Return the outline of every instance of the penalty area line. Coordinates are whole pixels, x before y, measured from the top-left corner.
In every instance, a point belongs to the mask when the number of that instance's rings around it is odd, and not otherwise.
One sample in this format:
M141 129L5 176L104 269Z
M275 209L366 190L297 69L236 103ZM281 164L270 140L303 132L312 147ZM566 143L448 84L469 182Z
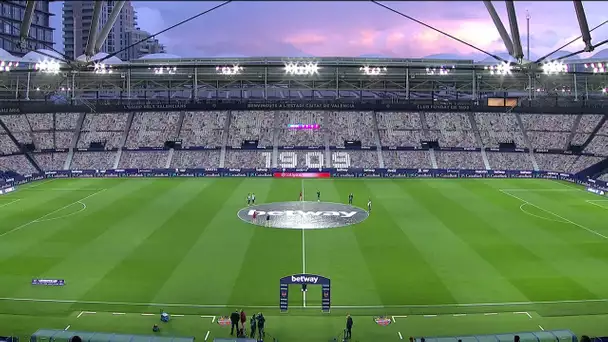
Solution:
M572 221L561 216L549 210L540 207L534 204L504 190L500 190L500 192L536 208L552 215L566 222L563 223L569 223L580 228L585 230L593 234L608 240L608 236L606 236L594 230Z
M0 238L29 226L29 225L43 221L47 217L51 215L69 207L80 202L92 197L106 190L105 188L87 196L71 203L53 211L46 214L34 220L28 222L12 229L0 234Z

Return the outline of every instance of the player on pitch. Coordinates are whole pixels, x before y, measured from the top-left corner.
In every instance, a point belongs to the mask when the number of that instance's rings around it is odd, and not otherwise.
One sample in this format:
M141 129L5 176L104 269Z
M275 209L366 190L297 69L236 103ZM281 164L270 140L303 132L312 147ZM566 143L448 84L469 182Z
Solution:
M303 199L303 195L301 191L299 194L299 201L302 201Z

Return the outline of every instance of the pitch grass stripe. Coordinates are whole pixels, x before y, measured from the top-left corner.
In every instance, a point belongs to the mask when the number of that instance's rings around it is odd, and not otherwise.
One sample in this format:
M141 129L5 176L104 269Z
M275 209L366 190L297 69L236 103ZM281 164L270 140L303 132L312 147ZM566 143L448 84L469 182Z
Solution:
M53 214L69 207L80 202L92 197L97 194L102 192L106 190L107 189L103 189L96 192L78 200L71 203L65 206L55 210L42 216L37 219L28 222L1 234L0 233L0 238L5 236L9 234L20 230L34 223L40 222L40 221Z
M339 309L392 309L439 308L471 308L521 306L561 304L608 303L608 298L600 299L572 300L538 301L516 302L457 303L445 304L432 304L394 305L332 305L332 308ZM137 306L146 307L164 307L203 308L230 308L234 307L249 308L261 308L276 309L280 305L253 305L231 304L227 305L219 304L191 304L169 303L149 303L127 302L96 301L50 299L18 298L0 297L0 301L19 302L45 303L68 304L101 305ZM307 306L307 308L321 308L321 306ZM94 314L95 312L84 311L84 314ZM303 308L303 306L289 306L296 308ZM525 312L515 312L517 313L528 314Z

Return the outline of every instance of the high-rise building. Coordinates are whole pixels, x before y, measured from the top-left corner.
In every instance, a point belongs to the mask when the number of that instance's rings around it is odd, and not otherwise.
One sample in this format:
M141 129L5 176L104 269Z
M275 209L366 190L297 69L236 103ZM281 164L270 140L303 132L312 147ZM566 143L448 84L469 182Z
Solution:
M129 46L138 42L142 41L142 42L131 47L127 50L129 55L131 59L138 58L144 55L158 53L165 53L165 46L160 43L158 39L154 38L148 38L151 34L138 28L136 28L128 31L126 36L127 40L126 44Z
M0 2L0 47L10 53L16 56L22 56L31 50L44 49L53 49L53 29L50 25L50 17L54 15L50 12L48 0L35 1L34 11L26 45L27 48L22 49L19 44L20 31L26 8L26 1L16 1L4 0Z
M76 58L84 54L89 36L93 17L95 1L65 1L63 7L63 37L65 50L65 54L70 57ZM138 52L139 46L121 51L137 40L133 40L130 36L132 31L136 30L136 14L130 1L126 1L122 9L118 18L111 29L107 38L101 48L100 52L104 52L109 54L122 51L116 56L124 61L137 58L141 56ZM103 27L108 21L111 13L117 1L109 0L103 0L98 27L98 35ZM146 51L142 47L141 51Z

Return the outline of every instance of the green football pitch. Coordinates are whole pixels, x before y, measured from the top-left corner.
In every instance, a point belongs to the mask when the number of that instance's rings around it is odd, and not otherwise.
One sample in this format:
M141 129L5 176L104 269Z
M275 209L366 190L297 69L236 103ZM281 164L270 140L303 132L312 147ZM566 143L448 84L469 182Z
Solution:
M49 179L21 186L16 192L0 197L0 336L15 335L25 338L40 328L142 334L150 334L162 308L173 316L171 322L161 325L162 335L193 336L202 341L229 335L229 328L217 325L217 318L241 308L249 315L262 311L267 318L266 331L280 341L329 340L342 332L347 312L354 317L353 339L361 341L398 341L413 336L441 336L570 329L579 334L608 336L608 200L576 186L551 180L479 179L332 179L320 180L240 178ZM322 201L346 203L349 192L354 194L354 205L364 208L371 197L374 212L360 224L340 228L307 230L265 228L241 221L236 213L245 206L247 193L254 192L258 203L297 201L302 189L306 200L315 201L317 189L322 195ZM305 297L298 289L291 289L289 313L279 313L279 278L304 271L332 278L332 312L321 313L321 290L311 286ZM31 286L32 278L66 279L64 287ZM388 326L376 325L374 316L387 316L394 321Z

